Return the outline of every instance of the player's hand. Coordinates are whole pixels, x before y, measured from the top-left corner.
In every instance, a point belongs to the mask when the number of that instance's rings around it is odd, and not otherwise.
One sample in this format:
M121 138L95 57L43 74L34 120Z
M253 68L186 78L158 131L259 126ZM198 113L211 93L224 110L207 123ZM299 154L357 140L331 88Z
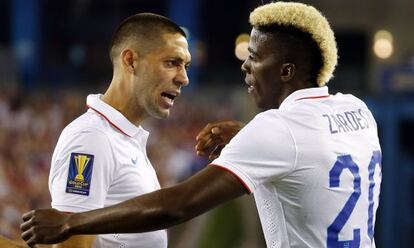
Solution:
M22 217L23 218L23 222L20 227L22 232L21 237L31 248L36 244L50 244L62 242L70 237L69 230L69 226L67 223L70 215L53 209L43 209L39 210L33 210L24 214Z
M197 154L200 155L209 154L209 159L212 160L218 157L226 144L243 128L245 124L241 122L233 120L228 121L220 121L207 124L199 133L196 138L197 143L195 147Z

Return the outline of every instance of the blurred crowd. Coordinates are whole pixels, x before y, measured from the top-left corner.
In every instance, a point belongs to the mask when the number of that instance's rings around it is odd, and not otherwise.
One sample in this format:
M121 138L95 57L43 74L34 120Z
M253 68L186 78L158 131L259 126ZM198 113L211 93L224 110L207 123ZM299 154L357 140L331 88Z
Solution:
M65 126L86 110L86 97L88 93L70 90L64 90L57 92L24 94L16 88L0 91L0 234L12 239L18 239L20 235L19 226L21 222L21 214L30 209L50 207L50 197L48 187L48 179L51 156L60 133ZM143 127L151 132L147 148L148 155L157 172L160 181L163 186L171 185L186 178L207 164L206 158L196 156L194 150L196 134L209 122L219 119L230 119L234 117L230 108L218 102L189 93L177 100L170 116L167 120L161 120L151 119L145 122Z

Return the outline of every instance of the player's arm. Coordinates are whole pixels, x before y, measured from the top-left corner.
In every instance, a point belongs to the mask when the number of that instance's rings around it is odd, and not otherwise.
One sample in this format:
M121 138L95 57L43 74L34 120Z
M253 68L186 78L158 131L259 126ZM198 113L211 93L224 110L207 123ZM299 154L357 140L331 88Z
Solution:
M53 245L52 248L91 248L96 236L94 235L78 235L70 237L68 240L67 240L61 243Z
M64 211L66 215L71 212L82 212L88 209L95 209L100 206L104 206L104 201L109 182L107 179L111 172L111 165L112 157L110 152L110 145L106 136L99 130L88 128L74 131L69 134L64 134L57 146L53 157L50 175L50 183L49 187L51 191L52 207L59 210ZM51 246L54 248L91 248L96 236L90 235L79 235L72 237L64 242ZM76 173L82 173L84 184L77 185L76 190L69 186L69 182L74 180ZM84 162L83 170L79 171L77 163L81 163L80 161ZM86 183L90 187L85 187Z
M53 243L63 241L72 235L85 234L112 233L127 233L146 232L171 227L203 213L220 204L247 193L247 189L242 184L233 174L215 166L209 166L184 182L172 187L159 190L152 193L143 195L110 207L87 212L68 215L53 209L37 210L26 213L23 217L24 222L21 226L23 239L30 245L38 243Z
M229 143L230 141L245 125L244 123L234 120L230 120L226 121L220 121L209 123L200 131L196 138L197 143L195 147L197 154L200 155L209 154L209 159L213 160L219 156L221 152L225 145Z

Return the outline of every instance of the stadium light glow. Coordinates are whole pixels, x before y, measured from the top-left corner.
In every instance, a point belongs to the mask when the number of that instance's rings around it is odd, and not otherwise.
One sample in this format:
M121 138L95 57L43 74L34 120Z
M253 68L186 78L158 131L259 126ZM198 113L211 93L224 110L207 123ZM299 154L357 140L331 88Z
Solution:
M394 50L393 41L393 37L392 35L389 31L385 30L380 30L375 33L374 40L373 49L374 53L378 58L385 59L389 58L392 54Z
M243 33L237 36L235 43L235 55L238 59L243 61L246 60L249 54L248 49L248 43L250 38L249 34Z

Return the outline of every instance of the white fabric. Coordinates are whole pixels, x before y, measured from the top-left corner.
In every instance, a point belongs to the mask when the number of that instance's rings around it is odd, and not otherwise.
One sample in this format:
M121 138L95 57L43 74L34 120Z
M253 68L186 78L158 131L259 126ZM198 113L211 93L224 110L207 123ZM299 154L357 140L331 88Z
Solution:
M56 146L52 159L49 181L49 188L52 198L52 207L61 211L74 212L82 212L112 205L161 188L155 172L146 154L146 144L149 133L143 129L132 124L120 113L104 102L100 100L100 95L88 95L87 104L90 109L67 126L63 131ZM162 248L167 247L167 236L165 230L135 234L116 234L98 235L93 247L133 247ZM69 163L71 153L82 153L94 156L92 176L90 184L89 196L70 193L66 193L66 188L68 177Z
M340 174L338 187L330 186L330 180L334 181L330 173L339 156L350 155L359 169L361 193L349 217L339 232L338 241L353 240L353 230L360 228L360 247L375 247L375 242L368 237L369 179L369 165L374 151L380 151L377 128L374 118L363 102L354 96L342 94L329 95L327 86L326 87L305 89L294 92L285 99L279 108L266 111L259 114L239 132L223 150L220 157L213 161L212 165L223 167L229 170L238 177L255 198L266 241L268 247L329 247L327 241L327 230L339 214L354 191L354 177L350 170L344 169ZM374 177L375 184L373 188L373 224L375 224L375 215L378 204L381 177L380 168L376 165ZM345 243L340 247L349 247Z

